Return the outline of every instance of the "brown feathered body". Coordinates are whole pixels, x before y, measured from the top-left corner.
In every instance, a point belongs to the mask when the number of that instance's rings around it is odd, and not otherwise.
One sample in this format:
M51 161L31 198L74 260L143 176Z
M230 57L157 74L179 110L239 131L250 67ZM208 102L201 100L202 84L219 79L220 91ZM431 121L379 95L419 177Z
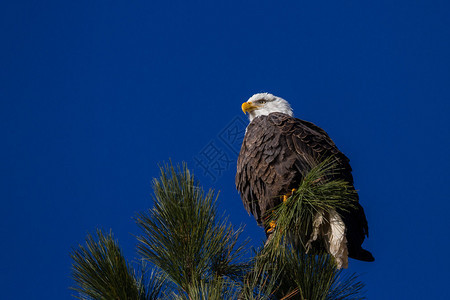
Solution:
M348 159L337 147L325 131L312 123L292 117L283 113L274 112L268 115L256 117L248 126L239 155L237 164L236 185L247 211L255 217L259 225L264 226L264 216L282 202L280 196L288 193L294 188L298 188L303 177L311 168L311 161L319 162L328 157L333 156L339 170L336 177L345 180L353 186L352 170ZM360 247L368 233L368 227L363 208L358 204L349 211L338 211L346 227L347 246L349 253L349 257L372 262L373 258L369 252Z

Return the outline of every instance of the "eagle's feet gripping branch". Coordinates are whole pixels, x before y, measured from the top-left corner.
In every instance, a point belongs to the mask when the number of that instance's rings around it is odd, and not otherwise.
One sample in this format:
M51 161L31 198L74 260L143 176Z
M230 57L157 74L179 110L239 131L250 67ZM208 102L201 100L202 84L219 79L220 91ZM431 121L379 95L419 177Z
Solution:
M270 220L269 227L266 231L266 234L272 234L274 231L276 227L276 221L272 220L271 222Z
M282 196L283 203L284 201L285 203L288 199L288 198L292 196L292 194L298 189L293 188L295 189L290 190L292 191Z
M288 200L297 189L294 188L288 193L279 197L283 200L283 204L284 203ZM267 234L269 234L273 233L276 227L276 221L272 220L273 221L270 221L268 229L266 231Z

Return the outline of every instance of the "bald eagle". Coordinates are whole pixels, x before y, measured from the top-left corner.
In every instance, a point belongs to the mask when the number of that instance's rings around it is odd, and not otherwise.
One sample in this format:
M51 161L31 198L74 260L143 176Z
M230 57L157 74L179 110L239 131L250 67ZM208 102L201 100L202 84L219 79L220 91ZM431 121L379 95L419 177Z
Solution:
M242 104L242 110L249 115L250 124L248 125L237 162L236 185L246 209L250 213L254 216L259 225L265 227L267 235L271 235L271 230L266 230L270 227L265 221L266 214L283 202L279 195L288 195L291 191L299 186L303 177L311 168L311 161L322 161L330 157L338 167L339 171L337 177L346 181L353 187L352 170L348 159L337 147L325 131L312 123L292 117L293 112L288 102L269 93L260 93L254 95L246 102ZM323 238L327 238L327 251L337 259L339 267L347 267L349 257L364 261L374 261L372 253L360 247L368 233L368 224L362 207L358 200L354 207L346 211L335 211L332 215L326 216L317 213L314 222L315 226L320 226L321 222L326 222L331 225L328 233L323 234Z

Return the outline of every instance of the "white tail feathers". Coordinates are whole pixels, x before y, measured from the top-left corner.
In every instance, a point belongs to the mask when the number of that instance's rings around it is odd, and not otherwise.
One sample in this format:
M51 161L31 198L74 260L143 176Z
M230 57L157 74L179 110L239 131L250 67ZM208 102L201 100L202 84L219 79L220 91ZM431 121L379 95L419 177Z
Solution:
M348 267L348 257L347 240L345 235L346 231L345 225L338 213L333 209L328 215L322 211L317 212L313 221L313 231L309 240L306 245L307 252L311 247L312 242L320 239L325 242L327 252L331 254L335 258L338 269Z

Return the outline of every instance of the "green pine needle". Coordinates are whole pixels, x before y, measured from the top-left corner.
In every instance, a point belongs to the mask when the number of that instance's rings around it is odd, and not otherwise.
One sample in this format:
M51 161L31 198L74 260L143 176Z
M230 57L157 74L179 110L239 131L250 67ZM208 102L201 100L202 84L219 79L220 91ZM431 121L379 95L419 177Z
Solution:
M73 272L72 276L77 284L73 289L81 294L76 298L83 299L157 299L146 295L146 289L144 288L142 276L137 276L136 272L130 267L123 256L119 247L111 234L105 235L99 230L97 232L97 241L92 235L88 235L85 247L81 245L78 248L73 250L71 255L73 262ZM157 294L158 291L153 290L152 295ZM154 287L160 288L155 285Z
M247 266L240 262L244 247L237 242L242 229L235 230L226 220L218 220L216 209L216 198L213 191L205 193L189 171L186 166L175 168L171 165L165 165L161 170L160 178L154 180L154 208L137 216L137 222L143 231L142 235L138 237L139 243L138 250L142 257L156 266L182 291L190 294L193 286L204 287L225 277L234 280L239 280Z
M277 250L277 245L285 245L291 243L297 244L305 247L311 235L313 228L312 224L315 217L318 212L328 215L335 211L346 211L352 208L357 201L357 194L352 185L340 179L333 179L333 175L338 171L332 157L330 157L312 168L304 177L296 191L288 198L286 202L282 203L268 215L268 219L276 221L276 229L269 242L273 250Z
M111 233L107 235L98 230L96 238L89 234L85 246L80 246L72 252L73 266L73 277L77 285L72 289L79 292L78 299L184 299L188 300L218 299L262 300L277 299L328 300L361 299L363 284L357 280L356 275L344 276L341 270L337 270L333 258L329 255L318 251L306 253L304 246L312 230L312 222L318 211L328 213L333 210L344 211L352 207L357 199L356 193L351 185L340 180L333 180L335 166L330 158L313 168L304 178L297 191L269 215L269 220L276 220L277 224L274 234L249 262L243 262L244 246L238 242L242 229L234 230L227 220L217 216L216 197L212 191L205 193L185 165L176 168L171 165L162 166L160 179L154 179L154 207L135 218L143 233L138 238L138 252L144 261L156 268L147 276L137 272L127 263Z
M311 169L304 177L297 190L283 203L269 214L268 221L276 221L275 231L255 258L256 274L264 274L265 282L271 282L266 286L272 286L270 292L276 295L276 298L281 299L362 299L361 294L364 285L358 281L356 274L349 277L342 276L342 271L337 269L333 257L325 252L319 247L307 250L306 246L311 236L313 228L312 224L317 213L329 214L333 211L345 211L353 207L357 200L357 195L352 185L342 180L337 180L333 177L338 171L332 157L328 158Z

